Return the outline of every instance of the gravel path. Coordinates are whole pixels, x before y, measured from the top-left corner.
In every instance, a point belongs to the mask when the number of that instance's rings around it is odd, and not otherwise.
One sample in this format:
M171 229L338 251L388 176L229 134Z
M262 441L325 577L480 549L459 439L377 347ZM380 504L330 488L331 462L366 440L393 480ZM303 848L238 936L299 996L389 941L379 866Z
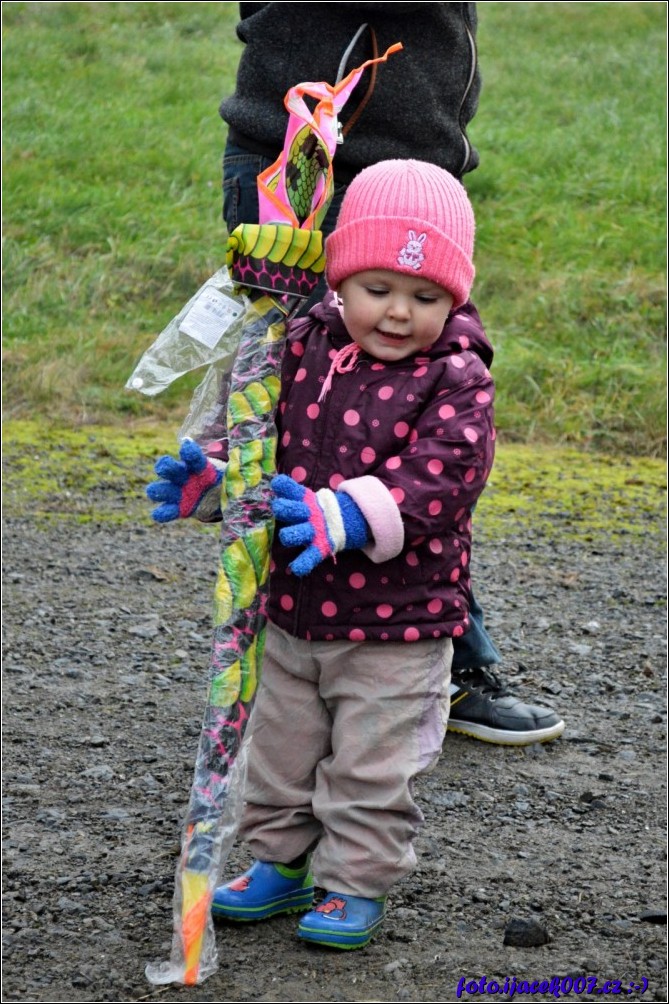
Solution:
M426 823L416 844L419 867L392 895L390 917L382 934L362 953L335 953L305 946L294 937L294 917L246 927L219 926L221 969L199 988L151 988L143 975L146 962L169 957L174 870L203 708L209 637L209 605L216 565L216 532L193 526L150 528L145 514L135 522L27 518L11 496L4 529L4 1001L454 1001L459 980L550 980L552 976L620 981L627 1000L665 1001L665 580L660 507L644 538L524 535L513 523L494 541L481 516L474 575L495 639L506 657L505 671L525 697L556 706L568 722L564 738L548 746L509 750L449 735L438 768L417 785ZM503 944L513 920L532 921L545 943L531 948ZM234 849L228 872L248 863L243 847ZM119 508L100 487L99 512ZM555 1000L553 992L537 991L531 1000ZM588 992L567 994L567 1000L593 1000ZM645 993L627 988L649 981Z

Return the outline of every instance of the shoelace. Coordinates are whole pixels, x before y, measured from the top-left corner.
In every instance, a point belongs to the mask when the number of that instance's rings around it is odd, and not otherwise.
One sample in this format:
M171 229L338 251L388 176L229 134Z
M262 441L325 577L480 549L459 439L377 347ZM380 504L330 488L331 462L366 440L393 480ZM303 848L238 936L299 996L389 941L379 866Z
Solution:
M494 692L500 697L511 696L509 692L498 675L489 667L476 667L464 671L461 675L463 683L477 689L483 694Z
M332 384L332 380L335 373L343 374L352 371L357 362L360 351L360 346L354 342L350 342L337 352L333 358L327 375L318 399L319 404L322 401L331 388Z

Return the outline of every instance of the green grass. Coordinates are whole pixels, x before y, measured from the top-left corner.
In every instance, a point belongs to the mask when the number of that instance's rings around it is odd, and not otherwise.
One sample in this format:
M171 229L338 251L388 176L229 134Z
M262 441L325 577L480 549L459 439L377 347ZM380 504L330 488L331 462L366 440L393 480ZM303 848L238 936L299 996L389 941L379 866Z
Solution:
M237 3L9 3L3 3L4 173L4 413L21 418L44 412L71 424L166 417L175 430L186 411L194 381L188 378L153 402L122 389L138 357L204 280L223 263L225 234L220 217L220 161L225 135L217 104L232 89L240 47L235 35ZM497 416L502 439L563 444L612 453L654 455L662 452L665 427L665 3L584 3L479 3L479 48L484 84L479 113L469 129L482 165L466 179L478 220L476 301L496 348Z

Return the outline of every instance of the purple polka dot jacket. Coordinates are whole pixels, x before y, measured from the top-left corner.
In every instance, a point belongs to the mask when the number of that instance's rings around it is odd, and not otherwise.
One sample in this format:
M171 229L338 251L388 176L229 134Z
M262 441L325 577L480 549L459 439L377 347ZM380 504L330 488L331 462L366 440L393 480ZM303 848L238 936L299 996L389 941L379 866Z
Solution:
M372 541L364 550L343 551L322 563L303 579L293 575L287 567L300 551L282 546L275 534L270 583L269 616L279 627L299 638L407 641L460 635L468 629L469 566L471 545L471 511L485 485L493 461L495 433L493 423L494 386L488 368L494 356L475 308L469 303L451 314L439 339L427 352L393 363L381 362L361 351L353 364L331 374L333 357L351 341L331 292L307 316L291 322L282 370L282 387L277 417L279 435L277 469L309 487L346 491L359 505L369 525ZM319 402L328 374L332 385Z

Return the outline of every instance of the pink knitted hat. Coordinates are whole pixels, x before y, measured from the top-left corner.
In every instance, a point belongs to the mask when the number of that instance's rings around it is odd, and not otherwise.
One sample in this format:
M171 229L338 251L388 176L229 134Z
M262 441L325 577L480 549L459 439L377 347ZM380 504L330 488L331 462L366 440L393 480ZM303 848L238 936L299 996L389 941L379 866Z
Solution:
M353 179L344 197L335 230L326 240L326 275L330 288L337 290L343 280L355 273L371 269L386 269L429 279L451 292L455 309L468 300L475 272L472 260L475 226L473 211L464 187L448 172L430 163L413 160L387 160L365 169Z

